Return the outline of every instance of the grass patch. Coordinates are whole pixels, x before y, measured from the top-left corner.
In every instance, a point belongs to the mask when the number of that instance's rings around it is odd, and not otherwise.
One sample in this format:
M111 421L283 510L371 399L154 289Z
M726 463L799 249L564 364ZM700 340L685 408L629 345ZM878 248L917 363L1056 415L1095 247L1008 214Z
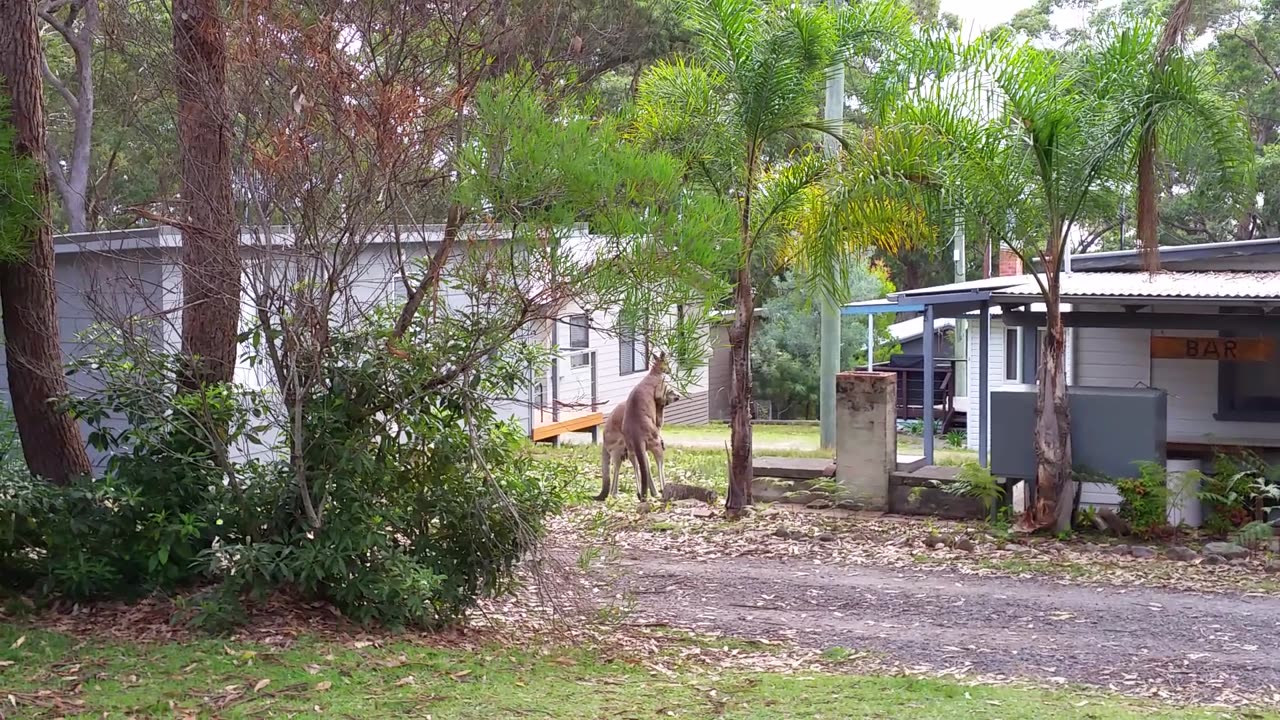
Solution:
M583 650L528 652L497 648L481 652L429 649L405 643L359 649L305 640L284 651L212 641L151 646L80 644L65 636L0 625L0 697L26 698L41 690L52 692L41 701L62 703L56 708L19 705L17 717L168 717L191 714L224 718L269 717L430 717L466 720L517 717L548 717L560 719L671 717L702 719L780 720L784 718L1002 718L1006 720L1086 717L1098 719L1221 717L1221 711L1164 708L1137 701L1092 694L965 686L947 681L813 673L798 675L700 670L697 666L677 666L670 674L654 672L641 663L624 660L605 661Z

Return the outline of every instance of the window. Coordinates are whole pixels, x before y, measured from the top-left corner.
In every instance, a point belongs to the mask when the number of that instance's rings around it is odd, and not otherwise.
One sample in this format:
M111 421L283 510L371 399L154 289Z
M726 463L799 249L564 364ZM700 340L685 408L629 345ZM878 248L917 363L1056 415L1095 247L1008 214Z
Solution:
M1273 352L1272 358L1263 362L1218 362L1219 377L1218 410L1215 419L1250 422L1280 422L1280 359ZM1280 349L1280 331L1247 332L1223 331L1219 334L1224 337L1251 337L1267 339Z
M532 391L532 401L534 408L541 409L545 407L545 386L543 382L539 382L534 384Z
M572 349L584 349L589 347L589 320L588 316L584 314L565 317L565 321L569 328L569 347Z
M648 338L631 331L619 329L619 360L620 376L648 370Z
M1011 382L1018 383L1022 382L1021 367L1021 333L1018 328L1006 328L1004 335L1004 350L1003 355L1005 380Z

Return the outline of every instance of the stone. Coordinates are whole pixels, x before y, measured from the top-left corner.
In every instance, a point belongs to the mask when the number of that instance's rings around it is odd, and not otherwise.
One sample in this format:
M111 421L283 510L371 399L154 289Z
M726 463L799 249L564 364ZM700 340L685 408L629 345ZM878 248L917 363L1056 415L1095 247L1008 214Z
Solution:
M1217 555L1227 559L1236 559L1247 558L1250 553L1248 549L1234 543L1228 542L1213 542L1205 544L1203 550L1206 555L1210 554Z
M1105 546L1090 542L1085 544L1081 547L1084 551L1092 553L1098 553L1103 552L1106 550Z
M1225 563L1228 561L1223 556L1214 554L1208 554L1203 557L1201 563L1202 565L1213 566L1220 565Z
M1018 554L1031 554L1035 553L1034 548L1015 543L1005 543L1001 549Z
M821 542L832 542L836 540L837 536L830 532L823 532L817 535L817 539Z
M1269 560L1264 567L1265 572L1272 574L1280 573L1280 561L1276 560Z
M827 499L821 498L813 500L806 504L806 508L814 510L822 510L834 507L834 503Z
M952 546L954 549L968 552L972 552L976 550L976 544L970 539L966 537L961 537L954 542Z
M1181 562L1189 562L1193 561L1199 557L1198 553L1184 546L1174 546L1166 550L1165 554L1169 559Z
M937 547L939 544L945 546L946 542L945 538L933 533L932 533L923 540L926 547L933 548Z
M1121 544L1109 546L1108 553L1119 556L1125 556L1130 555L1132 546Z
M783 539L792 539L796 534L796 532L783 526L779 526L772 534L776 537Z
M1129 554L1133 557L1139 559L1150 559L1156 557L1156 552L1153 548L1146 546L1133 546L1130 550Z
M835 508L850 511L860 511L864 509L864 504L851 500L846 499L838 501L835 505Z
M1241 558L1238 558L1229 560L1230 565L1239 567L1248 565L1248 560Z

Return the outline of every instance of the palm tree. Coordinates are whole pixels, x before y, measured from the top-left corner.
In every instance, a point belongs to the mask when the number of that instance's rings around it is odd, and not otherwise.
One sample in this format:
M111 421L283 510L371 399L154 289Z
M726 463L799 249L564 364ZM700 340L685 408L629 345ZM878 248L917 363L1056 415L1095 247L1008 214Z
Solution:
M902 182L909 172L877 174L875 183L867 182L873 170L920 166L915 158L884 169L857 159L875 156L876 136L859 143L846 142L840 129L815 121L824 72L845 52L880 52L909 35L911 12L891 0L872 0L839 12L798 3L760 3L753 0L691 0L684 8L699 49L695 56L657 63L640 80L636 132L641 139L664 145L684 158L691 184L734 201L738 233L724 250L732 258L733 318L729 331L732 374L730 485L726 507L732 516L751 503L752 461L750 348L755 305L751 271L753 258L768 252L804 266L806 276L831 298L839 301L843 265L855 250L868 247L899 245L922 234L922 211ZM823 134L837 136L851 153L845 172L822 155L815 139Z
M1190 18L1191 0L1178 0L1165 24L1152 17L1118 27L1101 39L1093 68L1099 97L1119 114L1113 136L1132 139L1137 173L1137 235L1148 271L1159 270L1158 200L1161 189L1156 164L1162 147L1175 155L1192 145L1205 144L1228 186L1249 186L1247 175L1254 157L1244 114L1222 95L1213 63L1184 52L1182 39Z
M1120 166L1124 143L1099 131L1105 116L1097 99L1087 93L1082 69L1065 67L1053 52L1011 43L1006 36L992 36L964 46L949 38L939 38L935 45L952 57L938 76L901 109L901 116L929 133L946 151L940 154L947 189L972 217L976 217L991 238L1015 251L1025 262L1038 255L1045 272L1037 278L1046 308L1046 324L1040 360L1036 409L1037 504L1026 523L1032 527L1070 527L1072 465L1065 374L1065 331L1060 309L1062 263L1069 238L1088 201Z

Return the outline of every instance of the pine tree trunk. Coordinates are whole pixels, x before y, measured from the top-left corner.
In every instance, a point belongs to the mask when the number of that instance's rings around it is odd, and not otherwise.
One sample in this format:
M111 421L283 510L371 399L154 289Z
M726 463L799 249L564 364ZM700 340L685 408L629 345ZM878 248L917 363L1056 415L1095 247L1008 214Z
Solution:
M8 380L15 419L27 466L35 474L61 484L91 471L80 429L71 417L57 410L54 401L68 391L63 371L53 274L54 256L49 216L48 180L45 172L40 172L35 195L41 221L28 234L29 253L26 261L0 264L0 311L3 323ZM30 0L0 0L0 77L11 102L11 119L16 130L14 153L45 167L45 141L41 49L35 4Z
M236 363L241 281L239 254L239 235L232 204L229 117L226 98L226 34L218 0L175 0L172 11L178 106L178 137L181 150L181 193L187 211L183 226L183 283L182 352L188 366L181 382L191 390L206 383L231 381Z

